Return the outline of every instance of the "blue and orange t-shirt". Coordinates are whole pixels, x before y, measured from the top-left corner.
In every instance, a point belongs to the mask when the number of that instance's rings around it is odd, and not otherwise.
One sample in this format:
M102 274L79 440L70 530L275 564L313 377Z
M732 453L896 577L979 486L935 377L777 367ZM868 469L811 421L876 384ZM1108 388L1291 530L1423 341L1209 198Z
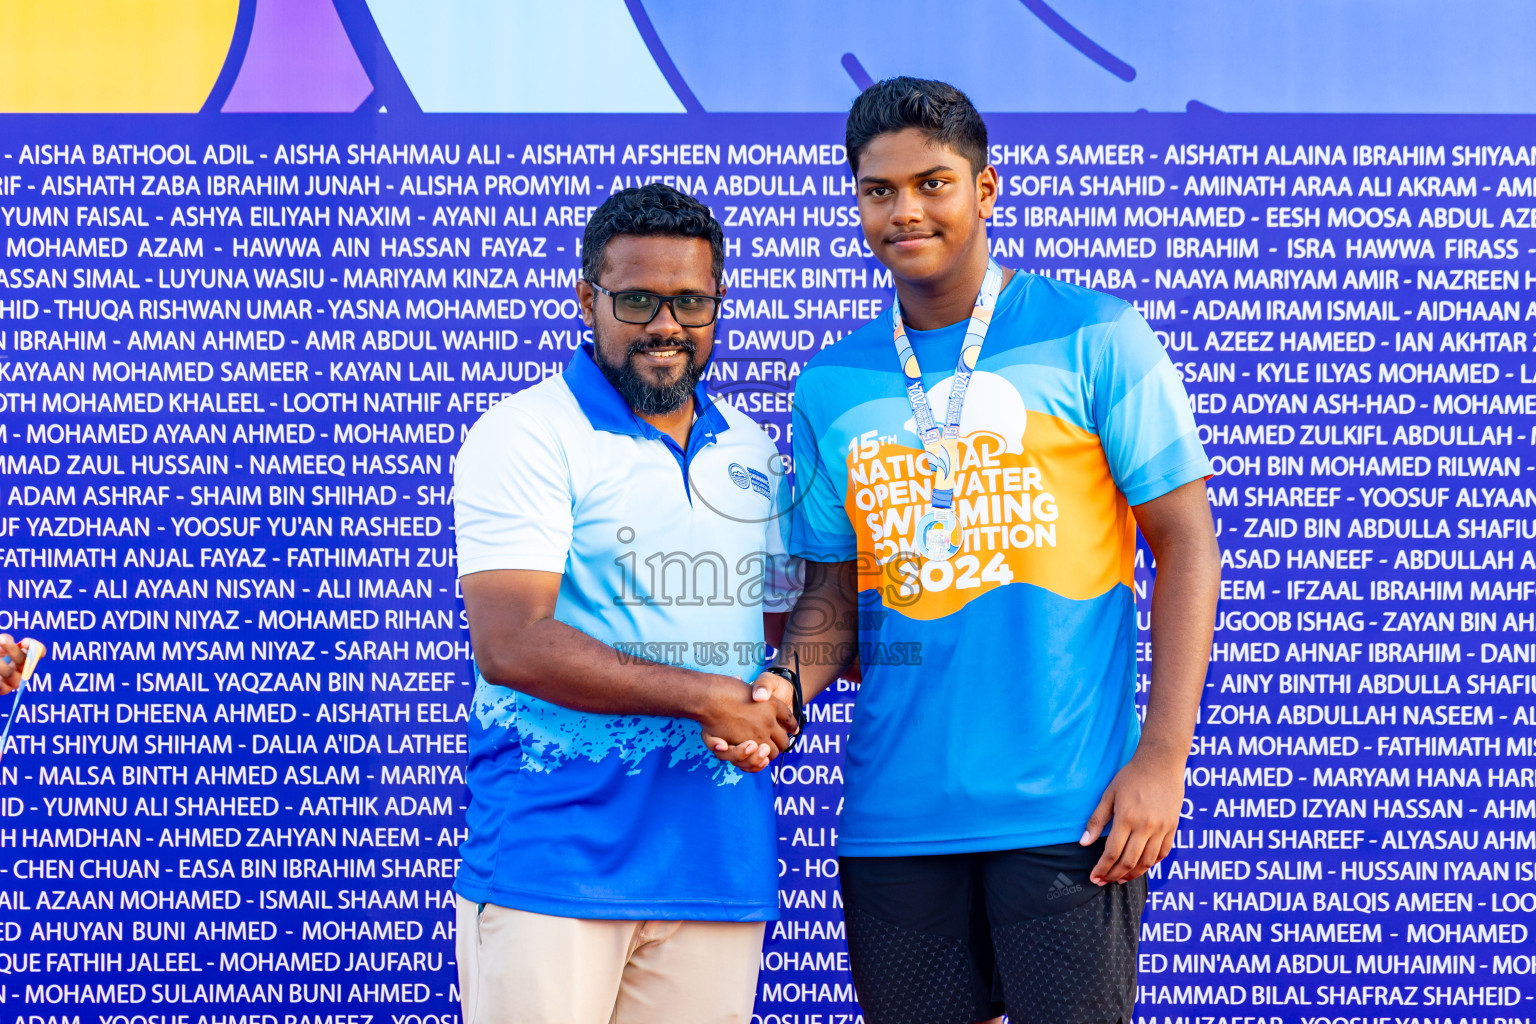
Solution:
M795 396L793 554L820 562L857 560L863 679L848 746L840 853L852 856L902 856L1022 848L1077 840L1106 785L1134 752L1140 730L1135 710L1136 630L1133 584L1136 526L1131 508L1211 474L1182 383L1154 333L1128 303L1110 296L1020 272L1003 288L964 404L954 498L962 550L946 562L919 557L916 528L928 509L931 481L893 345L889 312L814 357L801 376ZM942 423L966 321L936 331L908 331L935 418Z

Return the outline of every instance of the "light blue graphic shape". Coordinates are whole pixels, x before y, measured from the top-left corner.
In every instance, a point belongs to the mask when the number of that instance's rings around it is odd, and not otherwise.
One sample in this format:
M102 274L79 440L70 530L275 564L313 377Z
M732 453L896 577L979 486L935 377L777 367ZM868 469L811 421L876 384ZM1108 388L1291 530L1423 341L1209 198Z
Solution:
M1396 113L1508 113L1536 111L1536 63L1528 57L1536 39L1536 6L1522 0L1252 0L1237 4L1211 0L1160 0L1148 4L1119 0L1057 0L1054 6L1085 34L1135 67L1139 75L1129 91L1139 94L1137 106L1157 110L1181 109L1191 100L1232 112Z
M518 694L510 688L496 686L484 680L476 671L476 684L471 703L471 709L482 729L499 728L510 728L516 723L516 707Z
M849 53L875 80L901 74L945 79L964 89L985 111L1183 111L1192 102L1231 112L1523 113L1536 111L1536 4L1521 0L1050 0L1047 7L1083 36L1136 72L1127 82L1070 44L1019 0L946 0L942 5L908 0L780 0L717 0L704 11L692 0L644 0L660 43L706 111L844 111L858 91L842 60ZM707 22L709 45L697 45L702 17Z
M683 106L654 61L623 0L432 0L368 0L373 16L402 75L425 112L612 113L683 112Z

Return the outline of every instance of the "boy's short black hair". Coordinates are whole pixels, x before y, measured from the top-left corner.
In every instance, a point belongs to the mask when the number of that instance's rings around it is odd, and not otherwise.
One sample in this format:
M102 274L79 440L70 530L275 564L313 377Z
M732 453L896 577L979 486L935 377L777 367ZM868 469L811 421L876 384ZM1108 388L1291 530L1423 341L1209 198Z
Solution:
M651 236L673 236L705 239L710 243L712 258L711 270L718 288L723 278L723 232L720 224L704 204L664 183L655 182L613 192L594 212L585 229L582 247L582 274L587 281L596 282L603 269L607 243L616 235Z
M851 169L857 174L860 155L870 141L880 135L916 128L932 143L951 148L967 158L976 174L988 165L988 141L986 125L966 94L946 83L903 76L884 80L865 89L854 102L847 118L845 132L847 156Z

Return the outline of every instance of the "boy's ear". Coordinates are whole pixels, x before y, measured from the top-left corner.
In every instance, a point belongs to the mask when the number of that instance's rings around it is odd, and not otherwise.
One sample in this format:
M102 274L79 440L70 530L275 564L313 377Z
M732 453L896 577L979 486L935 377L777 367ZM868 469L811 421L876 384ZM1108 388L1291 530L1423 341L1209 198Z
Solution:
M995 167L989 164L978 173L976 183L981 219L989 219L1000 195L1000 177Z

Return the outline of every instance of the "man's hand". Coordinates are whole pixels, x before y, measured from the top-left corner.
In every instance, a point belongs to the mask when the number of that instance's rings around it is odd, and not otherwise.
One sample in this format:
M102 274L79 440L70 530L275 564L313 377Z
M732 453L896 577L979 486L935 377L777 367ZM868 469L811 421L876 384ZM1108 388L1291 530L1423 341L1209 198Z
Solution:
M476 664L484 679L573 710L609 715L649 715L691 719L729 745L753 742L753 752L762 746L783 748L794 719L788 706L753 702L750 689L740 678L626 657L616 649L554 618L562 574L531 570L489 570L460 577Z
M728 761L747 773L759 771L780 751L788 745L788 738L798 727L789 703L771 696L761 679L750 689L739 685L740 693L714 701L709 711L699 718L703 741L720 759ZM788 684L777 676L764 674L769 678Z
M703 740L719 759L728 761L744 772L752 773L762 770L788 743L779 746L747 740L733 745L720 736L712 734L707 727L703 732ZM799 732L799 726L793 716L793 687L787 679L775 673L763 672L752 687L752 700L757 703L776 701L780 707L789 712L789 724L785 727L790 736Z
M35 646L39 660L46 650L40 641L29 639L25 641L29 646L24 649L8 634L0 634L0 695L11 693L20 685L24 666L29 652Z
M1112 819L1113 823L1103 855L1090 873L1091 881L1098 885L1130 881L1143 875L1171 852L1181 813L1184 795L1183 758L1147 759L1138 754L1118 772L1107 788L1088 822L1079 844L1087 846L1095 842Z
M791 655L800 673L803 700L808 703L832 684L847 666L845 662L820 655L821 651L847 652L851 658L859 642L857 600L857 562L805 562L805 587L792 611L781 622L774 616L765 616L765 637L778 642L780 664L787 664ZM706 726L702 740L719 757L748 772L761 771L788 743L764 744L748 741L732 743ZM793 717L794 686L777 673L762 672L752 687L752 700L758 703L770 703L783 709L780 719L791 736L799 731ZM801 654L801 644L812 644Z

